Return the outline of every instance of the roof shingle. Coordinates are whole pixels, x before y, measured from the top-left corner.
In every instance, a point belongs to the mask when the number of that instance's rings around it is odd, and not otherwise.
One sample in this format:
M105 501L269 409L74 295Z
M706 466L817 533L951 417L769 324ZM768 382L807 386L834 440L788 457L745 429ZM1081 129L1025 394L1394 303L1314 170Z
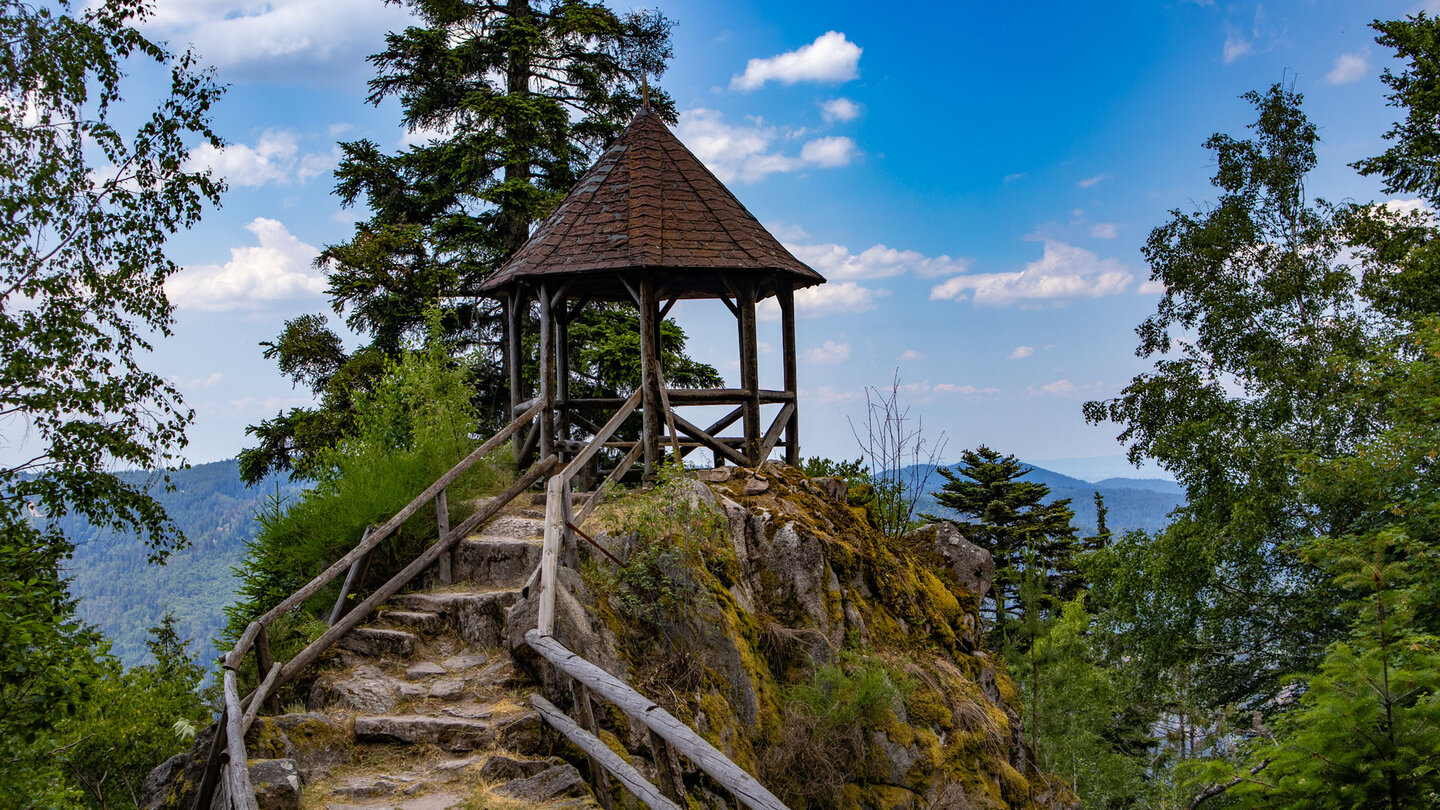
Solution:
M523 281L578 279L597 297L627 298L616 271L646 270L663 279L668 296L714 293L724 277L753 275L767 286L806 287L824 283L825 278L790 254L651 111L643 110L508 262L481 284L481 292L497 292Z

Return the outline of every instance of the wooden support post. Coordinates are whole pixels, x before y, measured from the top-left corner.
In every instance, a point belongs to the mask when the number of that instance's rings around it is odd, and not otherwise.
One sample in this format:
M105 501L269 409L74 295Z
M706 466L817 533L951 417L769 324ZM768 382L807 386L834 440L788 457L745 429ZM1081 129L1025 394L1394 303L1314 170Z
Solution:
M540 321L539 370L539 396L544 405L540 415L540 441L539 452L542 457L548 457L555 453L554 384L555 377L554 316L551 300L547 287L542 284L539 290Z
M570 361L568 343L568 330L570 319L566 306L566 300L562 295L559 300L557 309L558 317L553 318L556 332L555 347L557 374L555 385L555 395L558 403L565 403L569 397ZM563 404L556 407L556 435L561 438L570 438L569 423L566 408ZM563 462L565 456L562 452L561 457Z
M523 359L521 354L525 299L521 290L517 288L507 295L505 313L506 318L505 347L506 368L510 385L510 402L513 414L517 405L528 398L523 381Z
M790 416L785 428L786 463L792 466L800 466L800 453L798 417L798 384L794 296L793 287L781 286L777 291L777 300L781 311L784 375L784 390L797 397L797 407L791 411Z
M588 689L580 682L570 679L572 700L574 704L574 715L579 727L598 739L599 731ZM594 755L588 756L591 782L595 789L596 797L604 810L613 810L613 800L610 794L609 780L605 769Z
M267 632L262 623L257 634L255 644L255 650L257 666L257 682L263 681L272 668L273 660ZM273 693L266 695L262 708L269 713L273 714L278 712L278 700Z
M349 610L351 606L348 599L349 595L359 589L368 570L372 549L354 560L344 581L329 618L329 626L334 626ZM374 527L367 526L361 538L360 545L364 545Z
M436 508L438 537L443 537L449 533L449 521L447 489L442 489L436 496L435 500ZM452 564L453 552L446 552L439 557L438 564L438 578L440 586L448 586L452 584Z
M688 806L685 796L684 786L678 767L678 760L671 745L651 728L648 732L648 740L656 768L658 786L664 795L681 806Z
M657 382L654 378L657 348L655 337L658 333L654 320L656 313L654 284L649 278L640 279L640 320L643 424L641 441L644 446L644 475L649 480L657 474L660 459L659 438L663 418Z
M739 310L739 330L741 389L745 391L743 423L745 443L744 454L752 467L757 466L764 460L759 457L761 439L756 311L756 291L753 285L748 285L740 291Z
M682 810L670 801L657 789L647 781L627 761L611 750L599 739L581 727L539 695L532 695L530 699L532 704L546 721L558 730L590 756L601 762L631 793L652 810Z
M215 725L215 732L211 742L192 810L211 810L222 767L221 760L225 746L228 712L223 706Z

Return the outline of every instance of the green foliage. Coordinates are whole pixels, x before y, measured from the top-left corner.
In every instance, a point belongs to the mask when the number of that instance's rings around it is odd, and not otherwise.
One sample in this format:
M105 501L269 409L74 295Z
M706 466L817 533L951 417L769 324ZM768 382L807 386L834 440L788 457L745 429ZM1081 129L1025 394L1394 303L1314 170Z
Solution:
M79 623L61 573L73 545L52 522L73 513L94 525L141 535L157 560L185 542L166 514L144 490L109 473L116 465L155 469L175 464L191 415L172 384L140 364L153 334L168 335L173 311L162 285L179 267L164 253L167 236L197 224L204 205L217 201L223 185L208 173L187 171L189 151L197 142L222 145L210 126L210 108L221 93L208 72L198 69L191 54L174 55L139 32L147 6L138 0L78 5L62 1L39 4L4 1L0 20L0 162L0 413L23 427L17 463L0 465L0 762L0 795L45 806L68 799L53 757L55 726L83 706L98 678L93 659L103 653L93 632ZM124 105L120 89L127 72L135 67L169 70L171 84L149 112Z
M1107 658L1101 637L1097 636L1082 596L1064 604L1054 620L1036 623L1034 640L1023 654L1014 649L1008 657L1010 671L1016 675L1017 688L1025 707L1024 720L1040 769L1062 775L1076 791L1086 808L1116 808L1142 806L1155 787L1149 780L1152 744L1148 737L1147 716L1135 704L1138 692L1125 662Z
M705 594L696 587L689 572L693 567L706 569L728 587L738 579L738 560L724 533L729 528L722 513L696 497L683 469L672 465L662 468L661 475L650 492L631 494L622 505L608 507L605 520L613 533L632 536L623 564L617 568L606 563L595 569L611 602L623 616L655 627L667 617L689 612Z
M893 681L883 661L854 653L848 653L838 660L816 666L809 681L788 686L782 691L782 699L789 710L806 714L819 722L821 732L843 736L858 727L874 728L903 706L905 694L901 687Z
M470 380L463 364L453 366L437 341L425 349L405 353L370 392L355 397L355 432L334 448L315 455L305 472L317 481L294 502L272 502L258 517L260 528L239 571L239 601L228 609L230 638L237 637L248 622L291 594L359 542L365 528L385 522L474 448L475 413L470 400ZM422 510L373 554L366 583L384 582L437 538L434 510ZM476 464L449 487L451 511L463 510L468 500L500 490L508 483L510 460L500 452ZM336 596L329 588L314 599L315 611ZM272 631L272 643L283 643L286 632Z
M177 634L174 616L166 615L159 626L152 628L149 646L153 663L123 671L117 661L106 654L97 664L103 673L84 711L62 725L55 737L62 742L62 764L69 781L82 791L86 807L99 808L138 806L142 783L152 769L169 757L189 747L197 726L208 724L211 715L198 690L205 672Z
M991 597L994 608L995 633L1001 638L1009 632L1008 592L1020 586L1024 572L1034 569L1046 572L1046 593L1057 594L1076 587L1079 581L1071 562L1075 547L1074 515L1067 498L1046 503L1050 488L1038 482L1021 480L1030 470L1012 455L1003 456L983 444L975 450L965 450L955 470L938 468L945 482L935 496L939 504L955 512L961 518L945 521L955 526L965 538L992 553L997 569ZM1027 548L1034 551L1034 559L1027 565L1025 558ZM942 519L927 515L928 520L938 521Z
M808 681L787 686L781 696L783 711L781 738L767 749L760 767L769 784L778 787L788 805L798 808L839 807L842 790L864 760L870 732L902 712L909 682L895 683L882 660L849 651L836 660L814 666Z
M321 399L319 408L296 408L249 428L258 445L241 452L242 474L252 483L270 472L290 470L305 478L314 458L354 432L352 396L368 389L405 344L427 332L427 313L438 309L444 337L470 356L482 425L497 428L510 396L498 349L502 327L497 305L475 296L477 285L524 243L533 224L549 212L640 108L640 76L659 77L670 57L670 22L657 11L619 13L586 0L543 0L503 3L439 0L406 0L417 24L387 36L385 51L370 57L378 72L370 84L372 104L397 99L406 127L451 133L391 155L369 140L343 143L336 190L344 207L363 203L370 213L348 242L326 246L316 263L327 273L332 308L351 330L369 337L371 342L347 356L321 314L293 319L266 352L295 383L310 386ZM639 378L637 318L626 309L592 304L573 323L576 395L608 396L633 390ZM717 371L684 355L684 332L668 320L661 327L662 350L670 383L681 386L718 386ZM662 90L651 88L651 106L668 121L675 121L674 105ZM526 367L524 379L538 378L537 369Z
M1336 207L1306 196L1305 180L1316 161L1317 128L1303 115L1300 95L1279 85L1244 96L1256 109L1253 140L1217 134L1205 142L1217 161L1218 203L1195 213L1172 212L1172 221L1153 231L1143 252L1166 291L1156 313L1139 326L1140 356L1157 358L1153 372L1137 376L1114 401L1086 403L1087 420L1119 422L1133 461L1150 456L1187 487L1188 501L1157 543L1167 546L1167 578L1151 580L1161 592L1141 599L1166 604L1164 628L1176 635L1165 642L1183 659L1201 660L1197 685L1213 704L1258 708L1277 695L1283 674L1310 668L1337 627L1322 572L1297 554L1299 546L1341 517L1303 507L1294 460L1305 453L1328 458L1344 453L1376 423L1375 409L1355 406L1346 380L1333 373L1335 355L1363 356L1374 347L1351 268L1342 261L1343 236Z
M801 468L802 472L808 477L834 477L842 479L851 487L869 483L869 477L865 470L865 463L863 458L858 458L852 461L837 461L823 457L811 457L802 459Z

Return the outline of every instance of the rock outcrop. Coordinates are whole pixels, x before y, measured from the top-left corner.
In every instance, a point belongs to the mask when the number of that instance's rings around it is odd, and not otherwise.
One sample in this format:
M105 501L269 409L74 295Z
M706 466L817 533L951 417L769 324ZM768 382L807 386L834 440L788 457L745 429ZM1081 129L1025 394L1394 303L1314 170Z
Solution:
M808 479L792 468L770 463L758 470L708 470L640 492L617 493L582 528L621 563L580 544L580 569L560 568L555 637L564 645L624 680L686 722L798 810L803 807L854 810L1075 806L1073 791L1029 766L1011 681L983 649L977 610L995 572L988 554L945 527L930 527L890 540L877 533L840 479ZM541 524L534 511L513 507L455 550L453 587L395 597L367 626L351 632L287 697L288 713L259 719L246 737L251 773L262 808L447 810L462 807L597 807L585 756L545 728L527 700L536 690L561 707L575 706L570 684L524 645L524 632L536 624L537 605L519 591L539 560ZM205 729L194 748L159 767L146 783L146 808L190 808L213 729ZM655 782L659 755L644 728L601 702L594 703L602 740ZM693 807L734 807L726 792L685 761L674 761Z

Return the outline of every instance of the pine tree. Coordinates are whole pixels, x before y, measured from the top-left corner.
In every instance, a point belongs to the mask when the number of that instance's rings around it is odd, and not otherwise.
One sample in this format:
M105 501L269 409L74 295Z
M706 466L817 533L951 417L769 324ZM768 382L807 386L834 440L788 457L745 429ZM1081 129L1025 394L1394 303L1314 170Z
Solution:
M369 389L407 344L426 334L426 312L439 308L446 338L460 352L478 348L475 375L483 415L498 415L509 398L498 352L500 324L495 304L477 297L476 286L526 241L532 224L549 213L597 155L617 137L642 104L641 83L662 73L671 54L668 20L658 12L615 13L599 3L582 0L407 0L420 24L388 35L385 50L370 58L378 73L369 83L371 104L398 98L405 127L429 140L390 155L368 139L343 144L335 191L345 207L363 204L371 213L348 242L326 246L316 262L327 273L332 307L350 329L370 337L370 343L347 355L322 314L292 319L266 352L295 383L311 386L322 401L318 409L295 409L248 429L260 443L240 454L242 474L252 483L269 472L289 469L305 474L307 461L352 431L353 393ZM668 322L663 334L672 385L719 385L716 370L683 356L684 333ZM593 332L586 346L612 346L625 330L638 331L633 317L615 318L613 309L591 306L571 333ZM674 103L660 88L650 88L649 105L664 119L675 122ZM575 358L581 366L602 367L610 356L581 350ZM589 380L595 391L613 392L625 384L612 376ZM590 394L582 380L576 395Z
M1050 487L1037 482L1021 480L1031 470L1011 455L1003 456L984 445L961 453L962 463L954 470L939 468L946 482L936 496L938 503L960 514L961 519L944 519L957 527L968 540L991 552L997 568L992 593L996 629L1003 635L1007 623L1009 590L1021 582L1027 546L1031 548L1038 563L1046 573L1049 594L1058 592L1076 578L1071 562L1075 542L1074 515L1068 498L1046 503ZM935 521L943 519L928 515L925 519Z

